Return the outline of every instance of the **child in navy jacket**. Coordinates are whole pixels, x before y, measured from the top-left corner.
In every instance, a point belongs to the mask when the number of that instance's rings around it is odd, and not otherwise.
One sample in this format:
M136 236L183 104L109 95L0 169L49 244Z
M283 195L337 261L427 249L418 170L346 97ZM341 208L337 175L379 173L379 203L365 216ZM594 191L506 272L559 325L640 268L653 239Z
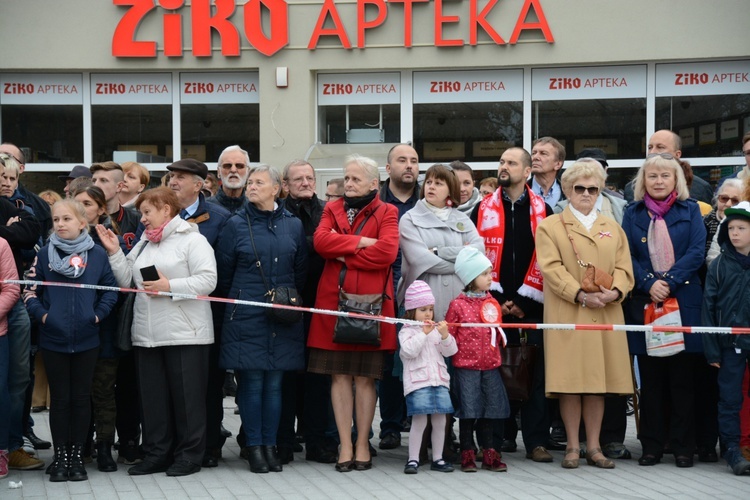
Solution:
M91 418L91 385L99 347L99 324L111 311L117 300L117 292L52 286L31 286L24 291L24 298L28 311L40 324L39 345L49 380L51 400L50 415L50 426L54 443L55 459L48 470L50 481L87 480L87 475L83 464L82 451ZM47 244L39 252L29 273L29 279L54 282L117 286L105 250L95 244L88 233L84 206L71 199L57 202L52 208L54 231Z

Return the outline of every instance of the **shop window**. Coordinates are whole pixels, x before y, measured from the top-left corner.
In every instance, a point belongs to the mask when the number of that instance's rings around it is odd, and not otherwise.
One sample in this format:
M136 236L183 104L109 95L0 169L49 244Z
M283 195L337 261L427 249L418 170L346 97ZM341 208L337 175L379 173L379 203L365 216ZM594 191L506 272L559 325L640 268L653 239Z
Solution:
M423 162L449 162L457 159L467 162L496 162L504 150L509 147L523 144L523 106L520 102L478 102L427 104L415 104L413 116L414 129L414 146Z
M574 160L578 152L585 148L598 147L606 152L610 160L621 158L640 158L644 156L644 139L646 135L646 98L622 99L570 100L533 102L532 123L533 139L546 136L556 137L566 148L566 160Z
M750 94L741 95L714 95L694 96L656 97L656 129L669 129L680 135L682 142L682 150L683 156L696 158L709 157L738 156L741 145L740 141L744 133L750 132Z
M181 106L181 130L182 158L190 157L206 162L217 162L220 154L227 146L236 144L248 151L251 162L260 162L259 149L259 104L191 104Z
M15 144L22 148L26 156L27 163L83 163L83 109L81 105L2 105L2 139Z
M132 104L130 105L98 105L92 106L92 134L93 156L94 162L112 160L115 151L136 151L150 155L148 163L155 162L172 162L171 150L172 140L172 105L144 105Z
M368 105L341 105L323 106L319 107L320 133L320 142L324 144L365 143L391 143L400 141L400 106L396 104L387 104L383 105L372 104Z

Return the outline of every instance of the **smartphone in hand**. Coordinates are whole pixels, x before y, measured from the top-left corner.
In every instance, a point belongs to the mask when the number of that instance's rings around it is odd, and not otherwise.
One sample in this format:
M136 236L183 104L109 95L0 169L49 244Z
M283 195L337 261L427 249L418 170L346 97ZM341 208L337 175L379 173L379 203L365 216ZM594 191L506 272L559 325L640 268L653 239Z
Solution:
M155 266L151 264L151 266L144 267L140 269L141 274L144 281L158 281L160 278Z

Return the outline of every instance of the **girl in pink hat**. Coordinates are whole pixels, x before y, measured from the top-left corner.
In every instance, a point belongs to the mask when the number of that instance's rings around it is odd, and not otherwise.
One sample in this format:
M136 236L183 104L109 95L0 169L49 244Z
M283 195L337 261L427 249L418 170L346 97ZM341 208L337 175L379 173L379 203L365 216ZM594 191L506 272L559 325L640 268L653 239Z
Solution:
M400 357L403 363L403 382L408 415L412 417L412 423L409 435L409 459L403 471L407 474L417 474L419 465L419 454L423 435L430 416L432 423L432 441L433 459L431 470L442 472L453 472L453 466L442 458L445 435L446 415L453 412L449 391L449 383L450 379L444 357L451 356L457 352L457 346L455 340L449 333L446 321L433 323L435 299L430 288L424 281L414 280L405 293L404 306L406 310L405 318L423 322L422 326L405 324L399 333Z

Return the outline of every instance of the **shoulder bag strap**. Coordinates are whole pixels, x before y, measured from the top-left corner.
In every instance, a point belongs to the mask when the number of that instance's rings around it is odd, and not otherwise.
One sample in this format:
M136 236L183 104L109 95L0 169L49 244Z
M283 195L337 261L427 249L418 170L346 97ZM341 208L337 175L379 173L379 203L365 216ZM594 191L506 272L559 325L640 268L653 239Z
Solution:
M589 267L587 266L589 265L582 261L580 257L575 244L572 236L567 230L562 211L559 216L573 249L577 260L578 265L583 268Z
M133 265L137 259L143 251L150 241L146 240L143 246L141 247L136 255L135 259L133 261ZM135 289L135 283L134 278L132 272L132 267L131 270L131 289Z
M260 272L264 285L267 290L266 296L273 294L268 285L268 283L265 277L254 240L253 232L251 222L249 216L246 211L246 218L248 225L251 242L256 259L256 266Z

